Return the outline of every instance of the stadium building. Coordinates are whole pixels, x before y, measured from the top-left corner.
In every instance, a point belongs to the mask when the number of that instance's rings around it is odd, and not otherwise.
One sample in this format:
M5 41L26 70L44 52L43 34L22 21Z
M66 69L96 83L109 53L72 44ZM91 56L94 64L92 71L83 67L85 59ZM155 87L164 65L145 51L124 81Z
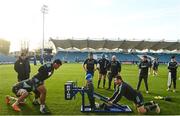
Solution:
M0 64L5 63L10 63L15 62L16 58L10 55L9 54L10 46L10 42L6 40L2 39L0 39Z
M159 58L159 62L162 63L167 63L170 59L171 56L174 55L176 56L177 62L180 62L180 52L179 54L180 48L180 42L176 42L156 41L138 41L118 40L92 40L88 39L84 40L64 39L65 40L53 39L51 37L50 41L54 44L54 48L56 49L56 53L55 58L59 58L63 60L63 61L72 62L81 62L85 59L87 58L88 54L90 51L94 53L94 58L96 59L100 58L102 53L106 53L105 54L107 58L111 58L112 55L116 55L119 61L123 63L135 63L139 62L139 61L142 56L142 55L146 55L152 60L155 58ZM146 50L146 52L142 52L142 51Z

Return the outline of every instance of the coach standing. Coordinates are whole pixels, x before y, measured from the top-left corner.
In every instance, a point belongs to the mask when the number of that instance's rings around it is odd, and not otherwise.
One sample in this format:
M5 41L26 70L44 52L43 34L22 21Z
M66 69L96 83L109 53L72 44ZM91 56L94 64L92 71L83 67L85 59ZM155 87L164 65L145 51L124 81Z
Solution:
M90 75L94 76L94 73L96 70L97 61L93 58L93 54L91 51L88 55L88 58L84 61L83 65L83 69L86 71L86 75L88 74L92 74Z
M109 60L106 59L104 54L102 54L102 58L98 61L98 64L97 69L99 70L99 74L98 87L97 87L98 89L100 84L102 77L103 79L103 88L105 88L106 78L107 71L107 67L109 63Z
M117 61L115 54L114 56L113 54L112 59L108 65L108 69L111 71L108 73L109 84L108 82L108 88L106 89L110 89L111 87L112 79L116 77L121 71L121 65L119 61ZM115 88L115 83L114 86Z
M144 79L144 81L146 89L146 93L149 93L148 88L148 70L150 65L149 64L148 59L147 61L147 56L144 55L141 62L140 61L139 68L139 82L138 80L137 90L139 90L141 83L142 79Z
M172 82L173 82L174 88L173 92L176 92L176 85L177 73L178 63L177 63L174 55L173 57L172 55L171 60L168 64L169 73L168 76L168 84L167 82L168 87L167 91L169 91L171 87Z
M20 57L19 55L19 59L15 62L14 66L14 70L17 72L18 76L17 75L18 81L18 82L28 79L30 76L30 65L28 57L25 57L27 56L23 53L22 52Z

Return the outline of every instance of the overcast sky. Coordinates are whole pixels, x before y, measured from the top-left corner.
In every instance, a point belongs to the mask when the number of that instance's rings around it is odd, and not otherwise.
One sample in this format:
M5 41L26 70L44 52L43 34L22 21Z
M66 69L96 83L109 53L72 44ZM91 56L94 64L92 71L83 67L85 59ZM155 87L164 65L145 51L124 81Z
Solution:
M26 40L30 41L30 49L34 48L42 44L42 17L41 8L45 3L48 7L48 13L45 17L45 38L47 41L50 37L69 38L73 37L76 38L88 38L86 37L95 38L111 38L118 39L116 38L131 40L134 38L137 40L141 40L150 38L151 40L156 41L164 39L168 41L177 41L180 37L180 0L0 0L0 38L4 38L10 40L12 45L11 47L11 51L20 49L20 40Z

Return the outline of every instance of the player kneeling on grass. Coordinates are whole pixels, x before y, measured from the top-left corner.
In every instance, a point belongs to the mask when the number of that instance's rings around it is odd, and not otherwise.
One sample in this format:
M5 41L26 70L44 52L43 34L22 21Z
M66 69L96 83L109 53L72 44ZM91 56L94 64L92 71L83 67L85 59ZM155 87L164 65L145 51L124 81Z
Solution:
M38 73L31 79L25 80L14 85L12 89L13 93L18 97L14 103L13 102L12 106L15 111L21 111L21 110L18 105L22 102L23 102L26 97L28 97L29 93L29 92L33 91L35 94L35 98L34 102L35 104L38 100L39 97L40 102L40 112L44 114L48 112L47 111L45 107L46 91L46 89L44 85L44 81L50 77L53 74L54 70L54 69L58 69L62 64L62 63L59 59L55 59L53 63L48 63L42 66L38 69ZM6 103L9 104L10 104L10 101L15 98L8 96L6 96Z
M114 81L116 86L115 91L112 97L108 99L109 103L108 101L109 104L114 104L118 102L118 100L119 102L122 96L123 96L129 100L134 102L135 106L137 107L137 111L141 114L143 114L149 111L155 111L156 113L160 113L160 109L158 105L157 103L156 105L156 103L152 101L145 103L143 101L143 97L141 93L135 90L129 85L123 81L120 75L119 75L117 76L116 76Z
M87 74L85 78L86 80L86 87L85 85L87 95L88 97L91 109L91 110L95 110L96 106L95 108L95 99L93 95L94 93L94 89L93 82L92 81L93 77L90 73L88 74Z

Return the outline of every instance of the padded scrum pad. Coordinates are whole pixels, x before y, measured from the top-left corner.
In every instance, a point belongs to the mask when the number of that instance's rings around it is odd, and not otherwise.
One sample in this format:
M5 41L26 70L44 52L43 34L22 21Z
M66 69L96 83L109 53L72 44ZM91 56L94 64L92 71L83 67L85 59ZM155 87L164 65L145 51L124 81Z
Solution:
M65 92L64 90L65 94L65 100L71 100L73 96L73 89L72 91L73 87L73 83L65 83L64 88Z
M123 113L127 112L125 113L131 112L133 111L129 108L130 107L125 105L120 108L115 107L111 106L110 106L105 109L96 109L92 111L90 107L91 106L84 106L84 110L82 106L81 107L81 112L105 112L118 113Z

